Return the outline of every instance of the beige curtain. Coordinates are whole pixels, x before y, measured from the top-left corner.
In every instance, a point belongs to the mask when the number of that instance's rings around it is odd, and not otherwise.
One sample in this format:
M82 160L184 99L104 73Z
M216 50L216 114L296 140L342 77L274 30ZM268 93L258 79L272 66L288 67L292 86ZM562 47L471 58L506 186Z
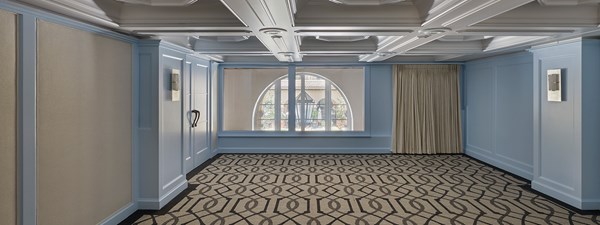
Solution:
M394 65L394 118L393 141L392 145L395 153L412 154L437 154L462 153L462 141L460 111L459 80L459 65Z

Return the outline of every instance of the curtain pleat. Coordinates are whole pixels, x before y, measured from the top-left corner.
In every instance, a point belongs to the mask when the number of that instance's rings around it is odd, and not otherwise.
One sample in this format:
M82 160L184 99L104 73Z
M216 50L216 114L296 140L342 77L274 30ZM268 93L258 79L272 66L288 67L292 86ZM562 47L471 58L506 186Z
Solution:
M393 147L395 153L415 154L462 153L462 139L460 113L459 80L459 65L394 65L394 116Z

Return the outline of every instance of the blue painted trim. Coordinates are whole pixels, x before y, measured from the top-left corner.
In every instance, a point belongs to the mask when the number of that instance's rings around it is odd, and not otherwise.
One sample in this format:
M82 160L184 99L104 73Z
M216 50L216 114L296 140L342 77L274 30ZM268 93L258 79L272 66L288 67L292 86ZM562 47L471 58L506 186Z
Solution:
M135 43L139 40L134 37L122 34L112 31L108 29L98 27L94 25L71 19L49 12L31 7L20 3L8 1L0 1L0 9L3 9L20 14L32 16L39 19L49 22L55 23L80 30L113 38L122 41L129 43Z
M139 47L141 48L154 47L158 48L160 46L161 40L140 40L137 42Z
M295 131L290 129L290 131L278 131L280 132L272 131L223 131L217 136L222 137L263 137L267 138L280 137L343 137L364 137L366 138L371 137L370 133L361 131L317 131L305 132Z
M18 58L19 72L19 80L18 95L20 100L18 117L19 119L19 160L18 165L19 169L18 202L19 207L18 211L20 224L37 224L37 173L37 165L36 118L36 113L37 58L37 18L31 15L23 14L19 16L19 32L18 44L19 54Z
M213 131L212 127L213 123L212 116L212 100L213 102L212 95L213 95L212 90L212 79L213 61L209 59L208 63L207 76L207 108L207 136L208 140L207 141L209 150L211 154L209 157L212 158L213 149L213 140L212 135Z
M296 153L305 154L391 154L391 148L346 148L348 147L340 148L268 148L258 147L260 148L252 147L234 147L232 148L226 147L222 148L218 148L220 153L250 153L254 154L271 153L281 153L292 154Z
M486 154L481 151L475 149L475 148L467 146L465 149L465 154L472 157L507 171L513 174L528 180L533 180L533 167L529 165L525 165L519 162L522 166L517 166L517 164L506 160L496 159L497 155L492 155Z
M585 210L582 206L582 199L578 197L557 189L555 184L556 182L548 179L542 176L537 176L533 181L532 179L531 185L533 189L541 192L559 200L577 208Z
M462 146L463 152L466 152L467 132L467 119L466 100L467 96L466 91L466 66L464 65L460 65L459 89L461 120L461 128L462 142Z
M138 129L139 125L140 105L140 97L139 99L140 91L139 83L140 78L139 65L139 48L137 43L132 44L132 111L132 178L132 190L133 212L131 212L128 210L122 210L119 214L115 215L115 218L120 218L122 214L130 215L137 210L138 206L139 190L139 133Z
M178 182L176 186L168 192L159 198L156 199L152 198L153 199L145 198L140 198L138 201L138 208L141 209L158 210L160 209L167 204L172 200L180 193L185 190L188 186L188 183L184 176L182 181Z
M410 64L455 64L462 65L466 62L458 61L441 62L431 61L418 61L416 62L372 62L368 63L362 62L325 62L321 63L311 62L294 62L290 63L284 62L278 63L280 62L264 62L260 63L244 62L224 62L220 64L227 67L232 65L237 66L255 66L262 67L269 66L276 67L296 65L297 66L358 66L381 65L387 65Z
M193 57L191 54L194 54L194 51L191 50L181 46L168 42L160 40L155 40L159 42L160 42L160 48L166 49L177 52L180 54L186 54L187 57ZM197 57L194 57L195 58L206 61Z
M217 103L218 111L217 109L218 118L217 131L217 135L220 135L223 131L223 99L224 93L223 89L224 85L224 68L222 64L219 64L218 68L217 81L217 88L218 86L217 93Z
M112 225L117 224L121 222L127 218L130 215L136 212L138 208L136 200L135 202L131 202L120 209L118 210L110 216L106 218L98 224L103 225Z
M372 96L371 89L371 66L365 66L364 69L365 75L364 73L364 78L363 78L365 83L364 86L364 122L363 127L364 125L364 130L360 132L359 133L368 137L372 136L371 135L371 100Z

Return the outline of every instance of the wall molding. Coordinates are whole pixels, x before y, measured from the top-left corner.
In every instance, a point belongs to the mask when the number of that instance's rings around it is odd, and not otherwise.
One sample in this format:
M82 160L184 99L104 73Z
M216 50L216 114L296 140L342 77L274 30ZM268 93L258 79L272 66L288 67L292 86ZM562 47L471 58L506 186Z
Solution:
M508 103L501 98L506 91L499 85L506 82L504 74L500 72L504 69L510 69L529 65L533 66L533 57L531 53L527 52L519 52L471 61L467 62L465 70L464 93L465 115L465 154L490 164L514 174L518 176L529 180L533 180L533 158L529 164L519 160L526 154L533 153L533 146L517 145L521 151L517 152L503 151L508 147L515 147L506 141L507 130L516 129L502 124L504 110ZM471 77L485 76L485 85L489 85L486 95L483 100L479 98L477 102L469 102L471 94L468 93L469 87L478 87L474 82L469 85L469 82L473 82ZM474 140L471 136L475 131L467 129L470 125L474 128L484 129L487 132L483 143L478 143L489 147L481 147L473 144ZM484 121L489 122L491 127L483 128L474 121L478 117L473 117L477 111L482 109L486 112L492 112L484 116ZM523 73L521 77L527 77L532 76L527 72L521 69L517 71ZM480 103L476 108L472 104ZM485 102L485 106L481 105L481 101ZM521 101L520 104L526 104ZM525 118L525 114L521 119Z
M583 208L583 203L582 199L575 196L559 190L553 187L555 185L545 181L548 179L540 179L543 177L538 177L531 182L532 188L543 193L553 197L561 201L580 209L585 210L592 209L594 208ZM597 201L588 203L588 206L592 206L596 204L600 205L600 201Z
M139 198L138 201L138 209L158 210L167 204L172 200L180 193L184 191L188 186L188 183L184 176L183 181L179 182L176 186L164 195L159 198Z
M586 199L582 200L581 207L584 210L596 210L600 209L600 199L589 199L585 200Z
M106 218L98 224L103 225L108 225L117 224L124 220L138 209L137 202L133 201L131 202L120 209L118 210L110 216Z
M466 144L466 149L469 149L473 151L483 152L487 154L493 154L495 153L490 150L485 149L471 144ZM479 154L481 154L480 152Z
M136 43L139 39L135 37L124 34L118 33L114 31L96 26L91 24L79 21L49 12L34 8L30 6L24 5L20 3L9 1L0 1L0 8L16 13L21 14L33 16L37 18L50 22L55 23L76 29L113 38L117 40L123 41L129 43Z
M520 165L511 161L505 160L501 160L491 156L488 154L484 154L478 151L473 149L468 146L465 150L465 154L472 157L490 164L494 166L507 171L513 174L531 181L533 178L533 166L528 166Z
M229 154L234 153L249 154L247 153L256 154L269 154L273 153L290 154L392 154L391 148L359 148L337 147L331 147L325 148L321 147L309 148L274 148L252 147L219 147L217 153L227 153Z

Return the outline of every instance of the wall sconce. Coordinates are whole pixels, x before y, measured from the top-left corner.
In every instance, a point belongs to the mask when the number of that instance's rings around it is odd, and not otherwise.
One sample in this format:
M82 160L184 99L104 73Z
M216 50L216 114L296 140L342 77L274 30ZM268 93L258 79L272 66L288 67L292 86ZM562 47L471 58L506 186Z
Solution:
M549 102L561 102L562 100L562 76L561 69L551 69L547 70L547 97Z
M176 69L172 69L170 77L171 79L171 83L170 87L171 91L171 101L180 101L180 91L181 87L180 82L180 71Z

